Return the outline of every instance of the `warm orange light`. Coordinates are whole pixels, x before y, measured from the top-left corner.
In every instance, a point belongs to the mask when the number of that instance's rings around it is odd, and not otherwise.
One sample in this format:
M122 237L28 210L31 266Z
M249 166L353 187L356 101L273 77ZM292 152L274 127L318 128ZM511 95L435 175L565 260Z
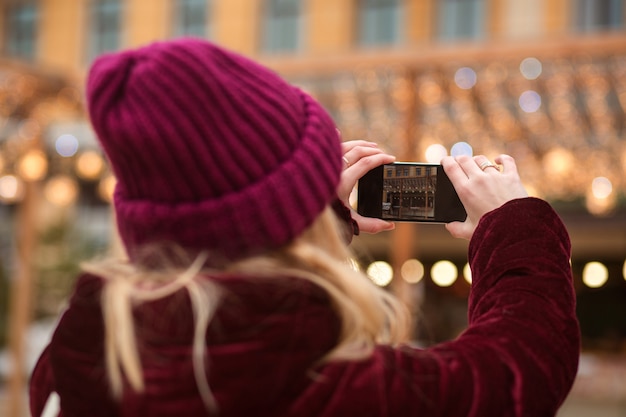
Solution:
M450 261L446 260L442 260L435 263L431 269L431 278L435 284L441 287L447 287L452 285L456 280L458 276L458 270L456 266Z
M371 280L377 285L383 287L387 285L392 281L393 277L393 269L390 264L384 261L375 261L367 267L366 273Z
M24 191L22 183L20 179L15 176L11 175L7 175L0 177L0 201L7 203L13 203L18 201L22 199Z
M562 148L555 148L545 153L543 160L543 164L546 171L549 176L553 176L562 177L569 174L575 165L575 159L571 152Z
M590 262L585 265L583 270L582 277L584 284L591 288L598 288L603 286L608 280L608 276L609 276L607 267L603 264L599 262Z
M110 203L113 201L113 197L116 181L115 176L109 175L101 180L98 187L98 193L101 199L106 202Z
M98 178L102 172L104 168L104 160L97 152L93 151L86 151L79 156L76 161L76 172L81 178L89 180L93 180Z
M52 204L63 207L68 206L75 202L79 192L78 185L74 179L64 175L58 175L48 181L44 189L44 194L47 200L51 202Z
M471 269L469 263L466 263L463 269L463 276L466 281L467 282L471 284L472 282L472 274Z
M401 268L401 277L407 282L412 284L417 283L421 281L424 275L424 266L419 260L415 259L410 259L405 261Z
M17 167L17 171L21 178L27 181L35 181L43 179L47 173L48 165L46 156L43 151L35 150L31 150L24 155L18 162Z

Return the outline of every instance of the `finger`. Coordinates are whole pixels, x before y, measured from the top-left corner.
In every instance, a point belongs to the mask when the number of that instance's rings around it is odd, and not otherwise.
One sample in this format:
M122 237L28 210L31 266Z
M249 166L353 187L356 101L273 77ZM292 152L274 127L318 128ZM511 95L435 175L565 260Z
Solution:
M395 229L395 223L387 221L381 219L365 217L353 212L352 215L353 219L358 223L359 227L359 231L372 234Z
M345 169L341 174L341 179L337 191L338 196L343 200L348 199L358 180L366 174L370 170L378 166L393 162L395 159L394 157L386 154L377 154L360 160L355 164Z
M517 167L514 158L508 155L504 154L498 156L495 160L495 162L502 166L502 172L505 173L510 173L512 172L517 173Z
M486 156L482 155L478 155L474 157L475 164L476 163L480 170L487 174L495 172L499 173L500 172L500 168L495 164L490 161Z
M343 154L342 158L344 162L344 168L347 168L357 163L361 159L368 156L378 154L383 152L380 148L376 147L362 146L359 145L351 148L351 149Z
M344 169L341 174L341 179L337 189L338 196L345 202L348 200L350 195L358 180L366 174L370 170L378 166L394 162L396 157L383 153L375 153L375 154L363 157L354 164Z
M468 179L468 178L464 171L458 163L454 157L449 156L441 159L441 164L446 174L453 184L459 184L463 181Z
M446 223L444 226L452 236L456 238L460 238L469 239L471 236L471 229L465 222L461 222L455 221L456 222Z
M354 183L369 171L378 166L394 162L395 158L394 156L380 152L372 152L368 155L366 154L362 156L344 170L342 174L343 179L347 182L354 182Z
M457 162L468 178L472 178L474 176L479 175L483 172L476 161L476 158L480 158L480 156L476 157L471 157L466 155L456 156L455 158ZM486 157L482 157L486 160Z
M343 142L341 144L342 154L346 155L345 154L354 148L358 146L369 147L378 148L378 145L376 143L363 140L351 140L353 141L349 141Z

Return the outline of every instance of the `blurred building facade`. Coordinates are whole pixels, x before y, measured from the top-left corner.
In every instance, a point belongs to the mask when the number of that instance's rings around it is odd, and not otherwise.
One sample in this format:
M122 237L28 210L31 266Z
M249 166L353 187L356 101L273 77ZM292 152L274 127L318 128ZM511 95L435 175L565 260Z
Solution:
M563 216L572 236L574 269L586 352L601 352L615 364L626 355L626 6L625 0L100 0L2 0L0 8L0 341L18 352L25 350L19 334L33 318L56 314L71 285L78 262L109 246L114 237L108 203L114 181L86 120L83 104L83 84L89 63L100 53L185 35L204 37L261 61L317 97L333 116L345 139L363 138L377 141L400 159L435 162L445 153L472 151L493 157L503 152L514 155L530 193L550 200ZM395 232L379 236L362 236L357 243L363 251L363 264L377 259L391 264L390 288L412 305L419 305L428 322L415 333L425 344L451 337L463 327L465 302L471 279L465 265L466 243L452 240L441 227L400 224ZM626 404L626 393L598 384L591 369L611 369L589 366L577 392L584 398ZM440 260L450 261L453 279L438 280ZM616 381L626 387L626 377L615 376Z

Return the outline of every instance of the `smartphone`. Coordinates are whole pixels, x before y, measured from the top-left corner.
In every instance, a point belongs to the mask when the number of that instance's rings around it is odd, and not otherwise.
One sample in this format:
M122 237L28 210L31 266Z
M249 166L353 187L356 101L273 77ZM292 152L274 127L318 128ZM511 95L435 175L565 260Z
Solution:
M393 221L416 222L447 223L454 221L464 221L467 216L466 212L452 184L443 169L442 165L425 163L397 162L392 164L382 165L368 172L359 180L358 189L357 212L363 216L383 219Z

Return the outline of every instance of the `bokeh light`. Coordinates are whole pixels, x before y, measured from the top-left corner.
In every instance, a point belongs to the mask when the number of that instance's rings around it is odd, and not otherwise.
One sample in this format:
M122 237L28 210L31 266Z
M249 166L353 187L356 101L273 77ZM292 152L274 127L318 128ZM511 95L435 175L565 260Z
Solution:
M458 276L458 270L456 266L450 261L446 260L442 260L437 262L432 266L431 271L431 278L435 284L441 287L447 287L452 285L456 280Z
M419 260L415 259L409 259L402 264L401 271L401 277L407 282L412 284L420 282L423 279L425 270L423 264Z
M65 207L70 205L76 201L79 191L78 185L74 179L65 175L57 175L49 180L46 184L44 190L44 196L49 202L57 206Z
M464 89L470 89L475 86L477 81L477 77L476 72L472 69L468 67L463 67L458 69L455 73L454 79L455 83L459 88Z
M450 154L452 156L458 156L462 155L473 156L473 149L471 145L466 142L457 142L451 147Z
M13 203L18 201L22 199L24 191L22 182L16 176L10 175L5 175L0 178L0 201L7 203Z
M560 147L556 147L546 152L543 158L543 162L544 168L549 176L563 176L568 175L575 166L576 161L574 155L569 151Z
M430 163L440 163L442 158L448 155L447 150L443 145L439 144L434 144L429 146L426 150L425 155L426 161Z
M592 214L598 216L604 216L610 214L617 204L617 200L611 181L605 177L595 177L593 180L586 194L585 201L587 210Z
M607 267L603 263L593 261L586 264L583 269L582 277L583 283L587 286L591 288L600 288L607 282L608 278L608 271Z
M471 269L469 263L466 263L464 267L463 268L463 276L466 282L468 282L470 285L472 282L472 274Z
M541 75L542 71L542 65L540 61L536 58L532 57L528 57L523 60L520 64L520 72L526 79L531 80L535 80Z
M375 261L368 266L366 272L367 276L377 285L383 287L388 285L392 281L393 277L393 269L390 264L384 261Z
M522 92L519 98L519 105L522 110L527 113L533 113L537 111L541 106L541 97L536 91L530 90Z
M110 203L113 201L113 197L116 184L116 178L112 175L108 175L99 182L98 187L98 193L101 199L106 202Z
M47 173L48 165L46 156L42 151L36 150L31 150L24 155L18 162L17 167L18 174L26 181L35 181L43 179Z
M76 137L72 135L68 134L60 135L55 142L55 148L58 154L64 157L70 157L75 155L78 150L79 143Z
M592 193L594 197L600 199L604 199L610 196L613 190L613 187L611 182L608 178L604 177L597 177L592 180Z
M86 151L79 156L76 161L76 172L81 178L89 180L93 180L99 177L103 170L105 165L103 159L97 152L93 151Z

